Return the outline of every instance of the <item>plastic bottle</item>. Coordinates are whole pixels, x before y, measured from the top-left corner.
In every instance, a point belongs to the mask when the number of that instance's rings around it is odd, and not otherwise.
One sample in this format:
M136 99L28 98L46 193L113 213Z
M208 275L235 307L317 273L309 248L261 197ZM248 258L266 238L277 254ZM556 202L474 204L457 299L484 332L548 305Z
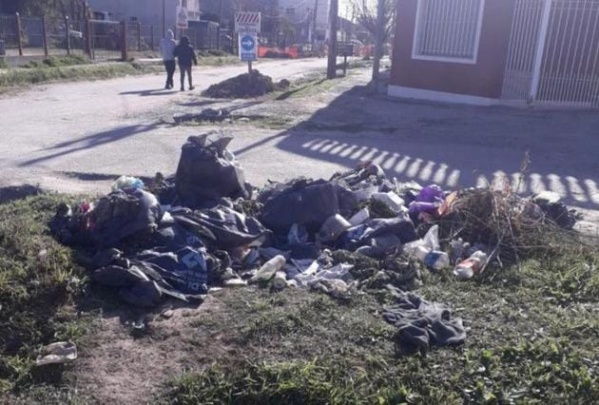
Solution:
M442 251L435 250L431 250L424 246L418 246L408 253L408 254L424 263L428 267L436 270L440 270L444 268L449 267L450 263L448 254Z
M287 287L286 273L282 271L277 271L274 276L272 280L272 288L275 290L281 290Z
M437 270L450 266L450 260L448 254L440 250L440 247L438 233L439 228L438 225L433 225L422 239L405 244L404 249L408 255L424 263L428 267Z
M454 274L459 278L463 279L467 279L471 278L480 271L485 262L487 261L488 255L482 251L476 251L467 259L461 262L456 266L454 270Z
M249 281L251 283L266 282L270 280L274 277L276 272L282 269L286 262L285 257L281 255L277 255L265 263Z

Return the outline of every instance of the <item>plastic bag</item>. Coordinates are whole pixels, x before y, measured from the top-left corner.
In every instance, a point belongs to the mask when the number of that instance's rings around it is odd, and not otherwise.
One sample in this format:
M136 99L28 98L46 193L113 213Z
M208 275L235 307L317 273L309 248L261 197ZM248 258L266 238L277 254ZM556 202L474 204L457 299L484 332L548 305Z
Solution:
M225 149L233 137L220 137L214 140L209 137L210 133L205 135L189 137L187 142L183 147L175 178L175 185L178 196L182 204L191 208L200 207L211 201L217 200L222 197L230 197L234 199L240 197L247 197L247 192L245 188L245 178L243 170L230 152Z

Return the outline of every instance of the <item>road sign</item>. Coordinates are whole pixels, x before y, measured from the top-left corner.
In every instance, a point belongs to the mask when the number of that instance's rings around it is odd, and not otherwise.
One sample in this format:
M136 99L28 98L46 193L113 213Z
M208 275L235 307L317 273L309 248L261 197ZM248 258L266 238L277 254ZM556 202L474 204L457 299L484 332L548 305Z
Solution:
M235 16L235 31L238 33L245 33L249 34L254 33L260 33L261 25L261 12L238 12Z
M257 36L253 34L249 33L239 34L239 56L241 61L253 61L257 60Z
M354 54L354 46L352 42L338 42L337 47L337 55L346 57L349 56L353 56Z
M176 14L176 27L180 29L188 29L188 12L186 7L178 6L177 5Z

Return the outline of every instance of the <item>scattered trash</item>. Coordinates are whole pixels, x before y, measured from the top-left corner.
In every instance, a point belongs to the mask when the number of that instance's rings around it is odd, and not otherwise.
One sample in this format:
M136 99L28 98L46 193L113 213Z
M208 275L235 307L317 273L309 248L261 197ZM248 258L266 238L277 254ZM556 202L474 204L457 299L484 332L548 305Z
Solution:
M75 343L68 341L70 342L56 342L43 347L36 361L36 366L41 366L51 364L62 364L71 362L77 359L77 349Z
M468 279L479 273L485 264L489 256L484 252L480 251L476 251L467 259L458 264L454 270L454 274L459 278L464 279Z
M388 178L381 167L371 162L361 162L355 169L335 174L329 179L296 178L283 183L270 182L260 190L246 183L243 169L227 149L232 137L205 134L190 137L183 147L176 174L167 178L159 173L146 189L140 179L122 176L113 184L113 191L95 201L71 206L61 203L49 225L54 237L64 244L84 247L89 256L82 252L78 260L88 269L94 282L115 289L122 300L136 307L156 307L168 298L200 303L209 292L225 287L236 288L254 284L277 291L290 287L319 291L341 300L350 300L358 290L383 290L397 299L397 304L384 312L385 319L399 328L395 339L399 346L427 350L433 345L462 344L466 336L460 319L452 320L447 305L428 302L409 292L422 286L427 271L446 272L462 279L477 277L485 268L495 268L505 262L515 263L541 242L548 231L570 230L581 216L561 203L558 195L545 193L525 199L507 190L469 189L446 192L434 184L423 187L414 182L403 184ZM204 110L203 114L219 117L225 113L217 110ZM43 248L38 257L44 261L49 253ZM173 313L166 310L161 316L168 319ZM71 351L57 351L72 357Z
M121 176L111 185L112 191L121 190L132 188L137 189L144 189L144 184L142 180L138 178L134 177L126 176Z
M280 269L282 269L286 262L286 257L278 255L266 262L258 271L249 281L252 283L267 282L271 280Z

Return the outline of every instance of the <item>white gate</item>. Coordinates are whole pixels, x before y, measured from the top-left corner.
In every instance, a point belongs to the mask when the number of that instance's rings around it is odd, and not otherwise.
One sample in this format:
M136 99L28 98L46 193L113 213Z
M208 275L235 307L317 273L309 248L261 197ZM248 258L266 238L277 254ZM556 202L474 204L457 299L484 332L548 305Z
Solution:
M502 95L504 100L525 100L532 103L599 107L599 0L516 0Z

